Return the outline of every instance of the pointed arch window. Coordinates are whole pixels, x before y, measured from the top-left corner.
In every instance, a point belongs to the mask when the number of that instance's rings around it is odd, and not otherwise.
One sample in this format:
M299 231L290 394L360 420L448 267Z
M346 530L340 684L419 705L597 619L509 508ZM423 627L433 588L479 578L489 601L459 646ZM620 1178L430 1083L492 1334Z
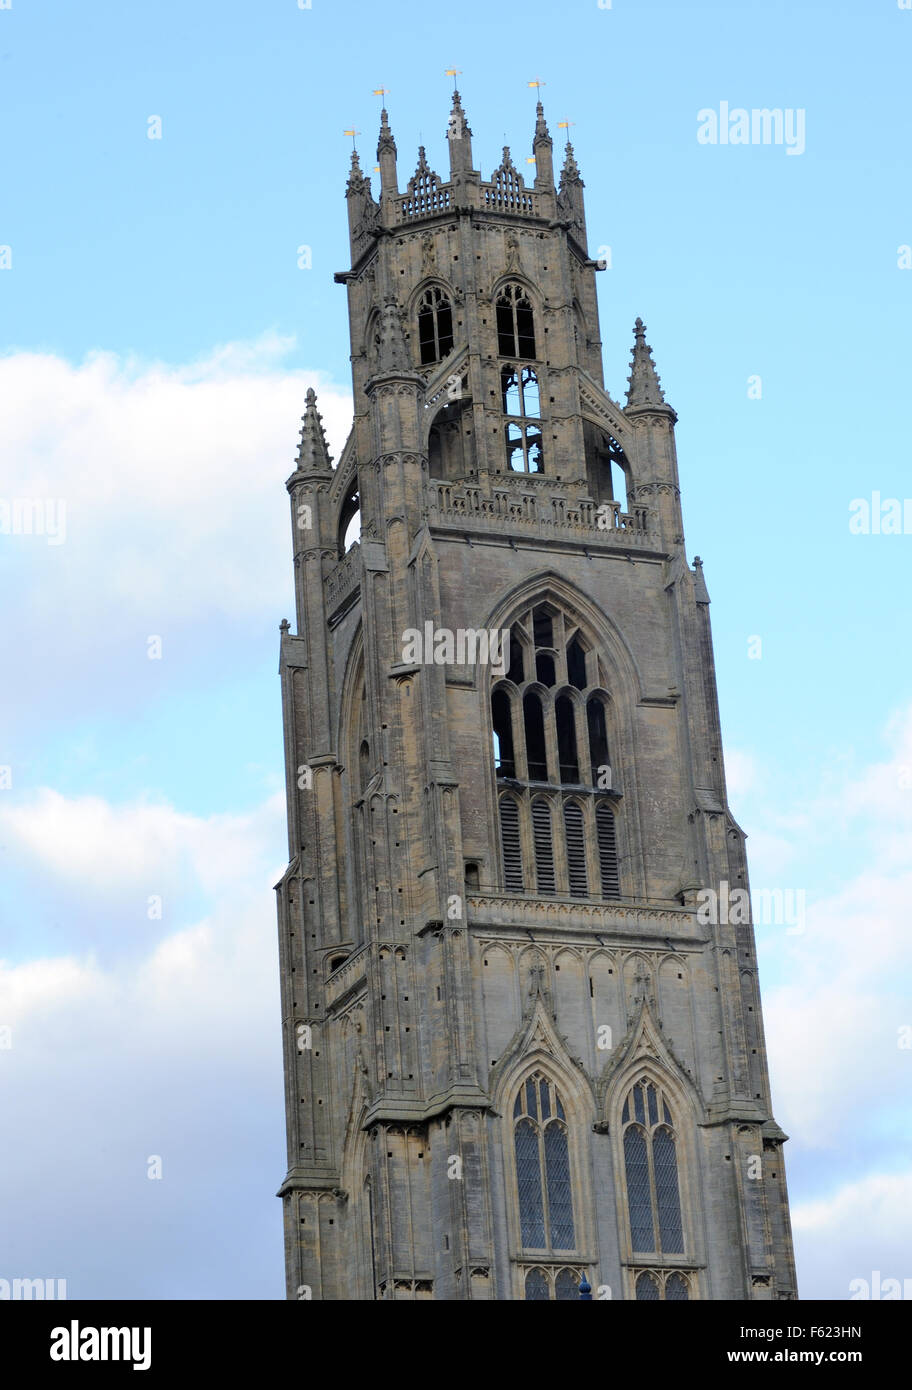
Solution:
M551 1266L545 1267L539 1265L526 1269L523 1286L525 1301L578 1301L581 1278L581 1271L576 1268Z
M514 1146L518 1195L520 1238L522 1249L528 1251L566 1252L575 1248L572 1190L566 1117L560 1095L555 1085L540 1072L535 1072L525 1081L516 1094L513 1112Z
M684 1238L679 1188L676 1140L671 1110L663 1091L647 1076L635 1083L625 1099L622 1114L623 1146L631 1247L634 1254L653 1253L672 1255L684 1254ZM659 1297L658 1292L640 1294L638 1285L637 1298Z
M644 1271L637 1276L635 1287L635 1296L637 1301L690 1301L690 1286L687 1276L677 1271L667 1273L661 1269L654 1271Z
M418 333L420 360L422 365L442 361L452 350L454 344L453 329L452 305L444 290L438 286L431 286L422 294L418 310Z
M522 286L516 283L508 283L499 291L496 302L496 322L498 338L498 356L533 360L536 356L534 320L531 302Z
M603 675L598 653L573 621L557 606L544 600L527 609L510 627L508 670L491 691L491 733L495 779L513 794L507 810L500 815L505 888L508 864L512 885L524 880L530 893L615 900L621 896L618 810L620 799L615 772L608 766L611 699L601 684Z
M503 411L506 418L505 429L507 464L511 471L536 473L542 471L542 427L540 417L540 393L537 375L531 367L520 367L512 364L501 367L501 390Z

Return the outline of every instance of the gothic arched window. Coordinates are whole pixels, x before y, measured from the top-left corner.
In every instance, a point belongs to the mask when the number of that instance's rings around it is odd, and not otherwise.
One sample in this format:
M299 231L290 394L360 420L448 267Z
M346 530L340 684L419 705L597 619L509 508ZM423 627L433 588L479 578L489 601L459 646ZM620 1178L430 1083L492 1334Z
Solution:
M542 471L542 428L540 416L540 394L537 376L532 368L506 365L501 368L501 385L502 407L506 419L505 430L507 465L511 471L535 473Z
M509 282L501 288L496 301L496 319L499 356L523 359L532 359L536 358L534 323L532 305L521 285Z
M676 1141L671 1110L663 1091L649 1077L643 1077L632 1088L625 1099L622 1114L622 1133L631 1246L633 1253L673 1255L685 1253L678 1177ZM641 1292L637 1286L637 1299L659 1297L658 1293ZM681 1298L680 1291L671 1296Z
M644 1271L637 1276L635 1287L635 1297L637 1301L690 1301L690 1286L686 1276L677 1271L667 1274L663 1271Z
M581 1278L579 1269L565 1267L557 1269L536 1266L527 1270L524 1281L524 1301L578 1301Z
M508 891L614 899L621 897L615 776L608 765L609 697L601 685L601 672L597 653L569 617L550 603L539 603L524 613L510 628L508 671L492 690L491 709L495 777L502 787L509 782L511 794L500 806L504 885Z
M535 1072L525 1080L516 1095L513 1111L513 1123L521 1248L525 1251L567 1252L574 1249L575 1241L567 1124L563 1106L557 1087L540 1072ZM535 1297L549 1296L536 1293Z
M449 298L439 286L431 286L422 294L418 311L418 334L420 361L422 365L442 361L451 351L454 346L452 308Z

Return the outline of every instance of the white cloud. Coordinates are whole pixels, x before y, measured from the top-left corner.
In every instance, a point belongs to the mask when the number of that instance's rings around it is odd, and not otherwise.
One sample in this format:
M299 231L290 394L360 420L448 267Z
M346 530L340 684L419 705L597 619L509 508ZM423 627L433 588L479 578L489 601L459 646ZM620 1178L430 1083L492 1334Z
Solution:
M228 344L193 366L173 367L96 353L77 366L53 356L22 352L0 359L0 432L5 446L3 494L7 499L40 497L66 501L66 541L56 547L37 537L15 537L29 567L28 604L32 615L56 614L58 642L66 642L68 627L90 634L95 644L101 624L131 616L157 619L160 627L198 621L208 614L268 610L286 589L292 551L285 480L293 468L306 388L314 384L334 458L338 460L351 420L350 396L314 371L283 369L282 360L293 342L268 335L253 343Z
M261 864L264 853L280 848L284 839L285 794L281 791L250 813L241 815L217 814L197 818L163 802L115 805L98 796L68 797L45 787L24 801L0 807L0 829L44 870L97 891L116 891L122 887L191 879L205 891L217 895L231 885L250 882L252 868Z
M826 1197L792 1205L792 1225L802 1257L799 1269L799 1293L806 1297L849 1299L864 1292L854 1281L865 1280L871 1295L889 1279L912 1282L912 1171L895 1174L874 1173L843 1185Z
M36 884L58 876L77 884L82 933L93 938L92 950L16 964L0 963L0 1022L11 1029L12 1046L0 1052L0 1077L6 1126L17 1138L4 1154L4 1190L16 1195L7 1212L0 1276L66 1277L69 1297L282 1297L281 1212L273 1195L285 1171L280 1018L273 881L280 808L274 797L245 817L193 817L167 806L109 806L98 798L64 798L46 791L5 819L6 833L22 833L34 857ZM208 907L203 918L145 937L145 946L128 958L95 942L103 871L123 854L130 872L155 872L204 885ZM150 1156L162 1156L162 1181L147 1178ZM54 1191L53 1219L41 1220L49 1187ZM224 1234L224 1259L214 1255Z

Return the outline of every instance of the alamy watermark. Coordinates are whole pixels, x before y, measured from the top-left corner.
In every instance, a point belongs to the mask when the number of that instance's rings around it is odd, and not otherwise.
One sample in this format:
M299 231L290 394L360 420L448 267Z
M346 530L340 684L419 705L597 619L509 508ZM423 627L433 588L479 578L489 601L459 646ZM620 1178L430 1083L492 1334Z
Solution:
M63 499L41 498L26 498L6 499L0 498L0 535L10 535L45 536L48 545L60 545L66 540L66 504Z
M456 629L438 628L429 620L424 623L423 630L411 627L402 633L402 661L407 664L440 665L490 665L494 676L503 677L506 673L506 657L509 647L510 629Z
M873 491L870 500L863 498L852 499L849 504L849 530L851 534L912 535L912 498L899 499L892 497L882 498L880 491Z
M771 926L785 926L788 934L803 934L805 926L806 890L789 888L758 889L749 894L744 888L730 888L728 881L722 880L717 888L702 888L697 891L697 921L702 925L748 925L752 920L756 925ZM751 900L759 907L751 917Z
M697 114L697 142L706 145L785 145L787 155L802 155L805 151L806 112L804 108L731 108L727 100L719 102L719 109L703 108Z

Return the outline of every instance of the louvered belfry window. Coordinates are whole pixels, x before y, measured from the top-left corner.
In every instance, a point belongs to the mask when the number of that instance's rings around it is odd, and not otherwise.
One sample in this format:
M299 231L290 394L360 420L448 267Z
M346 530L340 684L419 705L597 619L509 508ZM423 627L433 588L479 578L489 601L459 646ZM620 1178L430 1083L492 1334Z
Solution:
M525 1081L516 1094L513 1113L514 1139L521 1244L523 1251L566 1252L575 1248L573 1205L566 1117L558 1090L548 1078L537 1071Z
M577 801L568 801L563 804L567 855L569 887L571 896L584 898L588 896L588 884L583 810Z
M504 881L508 892L523 893L523 877L518 804L514 798L506 796L501 798L499 804Z
M540 895L552 895L555 891L555 880L551 806L548 800L539 797L532 802L532 818L537 890Z
M616 832L614 811L608 803L600 803L596 808L595 814L602 898L619 897L619 877Z
M609 765L610 696L603 686L600 657L570 616L548 602L540 602L521 615L511 626L506 675L493 686L491 702L494 773L499 787L503 885L507 892L529 892L539 896L621 898L621 866L617 812L619 802L617 769Z
M634 1254L680 1255L684 1253L684 1237L678 1177L677 1141L670 1107L663 1091L647 1076L635 1083L625 1099L622 1114L624 1162L631 1247ZM659 1297L659 1293L641 1295L638 1290L637 1297ZM672 1294L676 1299L682 1296L679 1291Z

